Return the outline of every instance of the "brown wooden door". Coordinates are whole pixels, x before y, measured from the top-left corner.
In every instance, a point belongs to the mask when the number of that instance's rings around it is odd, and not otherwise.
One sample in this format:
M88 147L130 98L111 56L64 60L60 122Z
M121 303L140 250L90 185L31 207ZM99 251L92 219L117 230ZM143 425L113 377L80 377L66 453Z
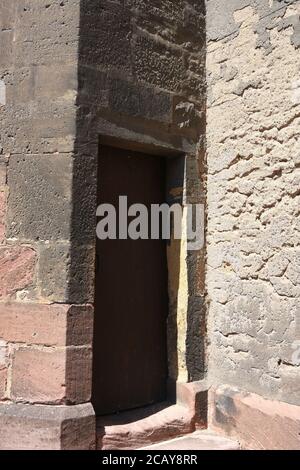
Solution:
M98 265L96 273L93 380L93 402L97 415L105 414L138 407L164 400L166 396L167 358L166 349L166 321L168 309L167 280L166 242L162 240L129 240L97 240ZM100 148L98 182L98 204L109 203L118 208L118 198L122 195L128 196L128 206L135 203L143 203L149 208L151 203L163 203L165 198L165 163L163 158L102 146Z

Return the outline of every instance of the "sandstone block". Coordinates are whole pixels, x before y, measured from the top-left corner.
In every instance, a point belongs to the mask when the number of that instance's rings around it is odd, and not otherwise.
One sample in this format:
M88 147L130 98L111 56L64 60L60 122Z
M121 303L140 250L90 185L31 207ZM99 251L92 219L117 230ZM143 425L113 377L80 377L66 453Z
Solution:
M93 317L93 308L89 305L61 305L49 304L51 305L26 303L13 302L1 304L0 315L0 337L8 342L50 346L68 346L91 345L92 341Z
M93 450L95 447L95 418L93 409L91 404L87 404L72 406L55 406L41 405L37 406L18 404L0 404L0 450Z
M25 289L27 287L32 285L35 273L36 258L36 254L34 250L28 247L20 246L0 246L0 299L11 297L19 290Z
M12 362L12 398L17 401L27 401L31 403L46 403L51 404L80 403L89 401L91 393L91 370L92 366L91 355L91 350L87 348L39 349L28 347L23 347L15 350Z

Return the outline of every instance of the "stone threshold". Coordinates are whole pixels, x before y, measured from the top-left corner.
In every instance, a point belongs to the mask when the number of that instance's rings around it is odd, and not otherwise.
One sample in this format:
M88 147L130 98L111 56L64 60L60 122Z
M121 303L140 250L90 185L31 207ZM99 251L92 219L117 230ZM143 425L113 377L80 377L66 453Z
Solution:
M99 450L124 450L137 449L175 438L190 434L197 430L207 428L207 413L208 391L207 383L204 380L187 383L169 383L168 401L149 406L112 415L97 418L96 447Z
M219 435L209 430L199 430L185 436L169 440L150 446L145 447L138 450L159 450L157 451L174 450L182 451L191 450L189 451L198 450L240 450L240 445L238 441L235 441Z
M166 402L151 406L134 410L123 412L109 416L105 416L97 419L97 450L133 450L187 434L189 434L195 430L195 424L193 418L193 413L185 406L178 404L173 405Z

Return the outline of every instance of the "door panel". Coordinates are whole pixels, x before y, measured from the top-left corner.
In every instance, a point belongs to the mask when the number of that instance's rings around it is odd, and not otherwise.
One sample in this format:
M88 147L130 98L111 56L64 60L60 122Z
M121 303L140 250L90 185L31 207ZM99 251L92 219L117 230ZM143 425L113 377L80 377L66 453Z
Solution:
M97 240L97 252L98 264L96 276L93 375L93 403L97 414L105 414L137 407L164 400L166 395L167 358L166 347L166 321L168 312L166 242L162 240ZM99 158L98 191L98 204L109 203L118 208L118 197L125 194L128 198L128 206L135 203L143 203L149 208L151 203L163 203L165 199L165 164L164 159L135 152L101 146Z

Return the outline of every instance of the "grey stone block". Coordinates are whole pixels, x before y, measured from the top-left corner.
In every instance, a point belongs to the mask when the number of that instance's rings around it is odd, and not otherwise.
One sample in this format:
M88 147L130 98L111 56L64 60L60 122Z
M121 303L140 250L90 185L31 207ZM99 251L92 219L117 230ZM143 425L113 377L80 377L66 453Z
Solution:
M132 116L141 117L145 119L155 120L161 122L170 123L172 119L172 103L170 94L165 93L146 86L132 84L123 80L112 80L111 82L109 96L109 107L113 112L125 114Z
M155 42L152 38L141 36L136 36L133 46L133 55L134 73L138 80L138 81L157 86L162 89L167 89L173 92L180 92L184 78L186 73L183 54L180 50L173 48L167 48L163 43Z
M18 0L16 15L18 19L18 24L17 33L15 37L15 64L26 66L30 64L64 64L67 62L76 64L78 51L78 28L80 12L80 0L72 0L68 2L53 0ZM55 17L55 21L50 20Z
M131 70L131 52L130 48L131 30L130 14L128 9L118 3L108 2L101 2L101 8L99 8L99 0L89 0L82 3L80 26L80 47L79 60L80 64L101 65L112 67L117 67L127 72Z
M71 200L72 172L73 163L71 155L41 155L11 156L9 163L8 182L10 189L10 194L8 208L8 237L34 241L57 239L68 239L70 235L70 226L72 209Z
M39 285L41 292L43 298L51 301L60 302L78 303L93 302L94 298L95 252L94 246L78 246L67 244L52 243L40 246L39 267L38 273Z

